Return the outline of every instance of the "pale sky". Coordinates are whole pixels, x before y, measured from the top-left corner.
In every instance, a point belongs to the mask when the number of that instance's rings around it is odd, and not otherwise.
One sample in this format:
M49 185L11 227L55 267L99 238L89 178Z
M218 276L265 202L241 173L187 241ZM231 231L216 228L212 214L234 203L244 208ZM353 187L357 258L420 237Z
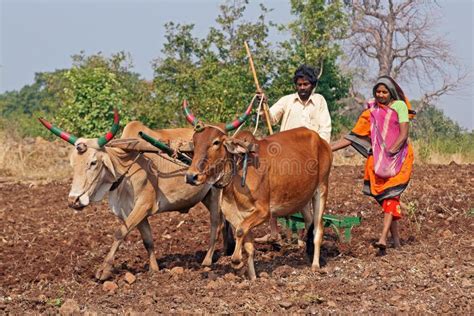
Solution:
M25 85L32 84L35 72L47 72L70 67L72 63L71 56L83 50L89 55L101 52L106 56L123 50L131 54L134 66L133 70L147 79L151 79L153 75L151 61L160 56L160 51L165 40L163 24L170 21L195 24L194 36L201 37L206 35L210 26L214 25L222 1L211 0L24 0L0 0L0 93L13 90L18 90ZM465 89L452 96L443 96L438 105L450 117L466 128L474 130L474 32L474 0L439 0L442 17L439 23L438 33L445 35L452 46L452 54L473 74ZM284 23L290 21L289 0L252 0L245 14L245 19L250 20L256 18L258 11L258 3L263 3L269 8L275 8L268 17L275 22ZM420 94L416 87L405 87L411 98L418 98ZM285 35L276 33L271 35L271 40L276 42L282 39Z

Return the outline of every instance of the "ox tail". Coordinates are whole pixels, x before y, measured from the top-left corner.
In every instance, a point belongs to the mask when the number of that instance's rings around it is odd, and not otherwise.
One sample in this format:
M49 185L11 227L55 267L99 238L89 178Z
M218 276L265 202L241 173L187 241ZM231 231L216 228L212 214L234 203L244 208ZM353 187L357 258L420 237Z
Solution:
M306 253L310 262L312 262L314 254L314 223L312 223L308 229L307 231L306 242Z
M235 249L236 244L231 224L226 220L225 220L223 229L222 233L223 233L224 248L224 252L226 256L228 256L232 255Z

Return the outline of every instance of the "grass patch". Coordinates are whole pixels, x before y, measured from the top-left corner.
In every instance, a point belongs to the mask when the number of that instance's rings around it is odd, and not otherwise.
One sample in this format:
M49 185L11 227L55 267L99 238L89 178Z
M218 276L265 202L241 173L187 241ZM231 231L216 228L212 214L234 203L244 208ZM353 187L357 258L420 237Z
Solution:
M409 201L411 202L405 203L402 202L402 207L403 207L402 211L405 211L409 220L409 225L411 226L413 222L414 223L416 231L420 233L421 228L421 224L417 216L418 214L417 206L415 202Z
M467 136L463 136L458 139L441 139L426 141L417 140L411 142L413 146L416 164L448 164L452 162L459 164L469 164L474 163L474 137L469 134ZM334 152L333 165L365 165L365 158L349 146L345 149Z
M474 136L471 134L463 134L455 138L431 138L429 141L425 140L417 140L412 142L415 152L415 159L419 162L431 164L447 164L451 162L462 164L474 163Z
M47 305L53 306L56 307L61 307L63 303L63 299L61 298L56 298L48 300Z
M0 131L0 177L7 178L13 178L19 180L56 180L68 178L72 175L72 170L69 164L69 154L72 147L65 142L59 139L52 142L47 141L40 137L34 138L18 138L11 136L4 131Z

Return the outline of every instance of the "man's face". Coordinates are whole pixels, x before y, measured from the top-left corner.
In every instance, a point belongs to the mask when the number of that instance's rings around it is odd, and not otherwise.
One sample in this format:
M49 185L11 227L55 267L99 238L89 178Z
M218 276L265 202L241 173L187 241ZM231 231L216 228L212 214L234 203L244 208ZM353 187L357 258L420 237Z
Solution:
M310 96L314 87L306 77L301 77L297 79L296 85L296 89L301 100L306 101Z

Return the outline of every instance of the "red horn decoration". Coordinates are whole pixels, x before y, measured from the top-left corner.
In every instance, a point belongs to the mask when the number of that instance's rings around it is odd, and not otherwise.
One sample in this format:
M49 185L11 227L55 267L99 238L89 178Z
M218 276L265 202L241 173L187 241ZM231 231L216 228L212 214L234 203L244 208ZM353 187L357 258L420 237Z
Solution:
M238 118L232 122L225 125L225 130L227 131L231 131L235 129L236 129L243 124L250 114L252 110L253 104L253 102L251 102L245 112ZM199 121L192 113L188 107L188 104L186 100L183 100L183 110L187 121L194 126L196 126L199 122Z
M232 122L227 124L226 123L225 129L227 132L236 129L242 125L251 113L253 105L253 102L251 102L246 110L242 115Z
M63 131L62 129L53 125L49 122L46 120L42 118L38 118L39 121L50 131L57 136L73 145L74 145L76 141L78 138L75 136Z
M78 138L75 136L63 131L63 130L42 118L37 119L50 131L57 136L73 145L74 145ZM97 141L99 147L103 147L106 143L110 141L118 131L119 127L119 123L120 119L117 109L114 109L114 121L112 126L111 131L107 132L105 136L101 136Z
M184 114L186 118L187 121L194 126L196 126L197 125L199 121L192 113L188 107L188 105L187 100L183 100L183 106L182 104Z
M105 134L105 136L100 136L102 137L98 138L98 143L99 147L102 147L110 141L115 135L118 131L119 130L119 126L120 118L117 109L114 109L114 119L113 124L110 131Z

